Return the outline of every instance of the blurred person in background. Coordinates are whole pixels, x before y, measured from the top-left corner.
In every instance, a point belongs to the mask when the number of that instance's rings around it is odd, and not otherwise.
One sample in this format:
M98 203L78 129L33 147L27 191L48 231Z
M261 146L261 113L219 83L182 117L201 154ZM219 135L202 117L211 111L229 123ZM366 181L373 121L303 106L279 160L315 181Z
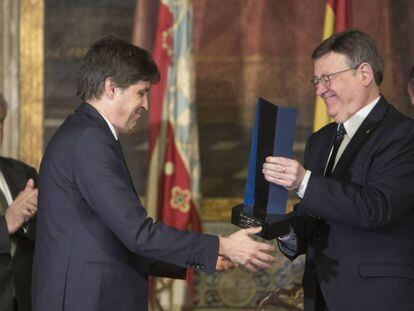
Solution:
M0 155L0 311L31 311L31 279L34 245L34 217L37 211L37 189L35 189L35 183L37 179L37 173L35 169L18 160L2 157ZM4 123L7 113L7 103L0 92L0 145L3 140L3 131Z

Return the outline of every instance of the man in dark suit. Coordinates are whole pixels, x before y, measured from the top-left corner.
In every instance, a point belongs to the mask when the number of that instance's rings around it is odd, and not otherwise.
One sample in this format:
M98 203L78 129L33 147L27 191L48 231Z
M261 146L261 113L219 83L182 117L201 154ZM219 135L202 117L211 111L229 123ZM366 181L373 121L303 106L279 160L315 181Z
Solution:
M148 109L148 96L151 85L159 81L159 73L156 65L146 51L114 37L107 37L96 42L84 56L78 80L78 93L84 101L73 114L68 117L49 142L41 164L39 182L39 208L33 276L33 305L35 311L94 311L134 311L147 309L147 276L154 274L174 274L173 265L184 268L190 267L209 273L222 268L223 257L252 269L267 268L274 258L265 252L274 249L271 245L254 241L248 235L259 232L261 228L252 228L239 231L228 237L220 237L177 230L148 218L133 185L117 136L130 132L143 112Z
M380 94L379 87L383 77L383 65L374 42L367 34L354 30L334 34L313 51L314 75L312 80L317 94L322 97L326 105L328 115L335 121L310 136L306 146L304 167L295 160L283 158L268 157L262 169L267 180L297 192L302 201L294 208L298 218L292 220L292 232L278 239L280 249L292 260L301 254L306 253L306 262L303 283L305 298L305 310L365 310L412 310L414 305L414 181L414 122L399 112Z
M34 220L32 220L37 210L37 189L34 189L34 183L37 178L37 173L33 168L19 161L8 158L0 157L0 311L30 311L31 300L30 296L31 290L31 278L33 254L34 226ZM3 139L3 128L4 122L7 112L7 104L1 93L0 95L0 145Z

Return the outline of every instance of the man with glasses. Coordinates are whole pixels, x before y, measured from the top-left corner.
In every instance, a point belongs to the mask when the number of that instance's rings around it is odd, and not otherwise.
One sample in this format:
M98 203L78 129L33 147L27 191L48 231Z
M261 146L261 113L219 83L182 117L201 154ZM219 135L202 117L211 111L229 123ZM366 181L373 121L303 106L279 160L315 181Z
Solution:
M314 61L314 76L311 81L316 89L316 94L324 99L328 115L335 121L311 135L307 143L304 166L292 159L273 157L268 157L263 167L263 173L268 181L296 191L301 200L295 207L296 218L292 223L291 233L278 239L279 249L292 260L301 254L307 254L303 284L305 299L305 310L377 310L412 310L414 303L414 202L414 122L396 110L380 93L379 87L383 78L383 64L374 42L367 34L356 30L348 30L331 36L317 47L311 56Z

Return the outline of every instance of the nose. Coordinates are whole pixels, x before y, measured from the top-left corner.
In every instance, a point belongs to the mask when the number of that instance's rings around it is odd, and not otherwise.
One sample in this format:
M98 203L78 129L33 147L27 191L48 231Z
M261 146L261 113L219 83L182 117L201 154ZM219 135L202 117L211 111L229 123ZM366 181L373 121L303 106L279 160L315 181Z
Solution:
M324 83L320 82L319 82L316 87L316 94L317 96L321 96L322 97L324 93L326 93L327 92L329 88Z
M149 96L147 93L144 97L143 102L141 106L145 111L147 111L149 106Z

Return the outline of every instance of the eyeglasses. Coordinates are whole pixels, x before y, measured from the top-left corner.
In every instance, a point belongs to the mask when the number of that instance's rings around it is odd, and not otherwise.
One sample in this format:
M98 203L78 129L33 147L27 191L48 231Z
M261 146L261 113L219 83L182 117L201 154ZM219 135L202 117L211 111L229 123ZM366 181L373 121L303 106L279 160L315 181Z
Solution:
M316 89L320 82L326 87L330 87L331 83L331 79L336 76L340 74L344 73L348 71L357 69L359 67L357 66L358 67L353 67L340 71L331 74L325 75L320 76L322 77L314 77L313 79L309 80Z

